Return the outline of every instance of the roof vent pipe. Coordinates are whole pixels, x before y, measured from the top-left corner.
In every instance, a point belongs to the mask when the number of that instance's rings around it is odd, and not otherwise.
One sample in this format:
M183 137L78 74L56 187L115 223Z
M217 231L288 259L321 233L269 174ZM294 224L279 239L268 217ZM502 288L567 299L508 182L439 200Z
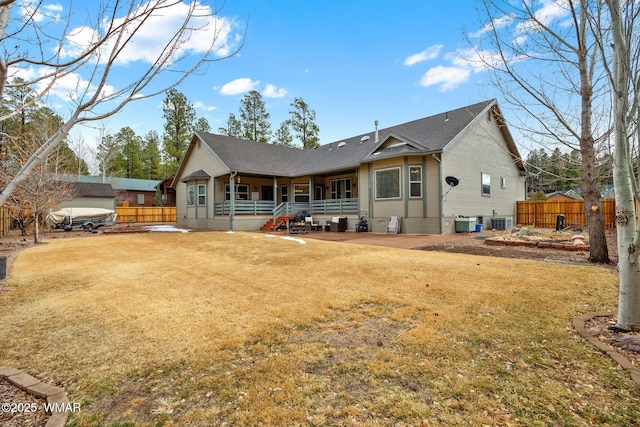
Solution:
M378 120L375 120L374 124L375 126L375 142L377 143L379 140L378 128L379 122Z

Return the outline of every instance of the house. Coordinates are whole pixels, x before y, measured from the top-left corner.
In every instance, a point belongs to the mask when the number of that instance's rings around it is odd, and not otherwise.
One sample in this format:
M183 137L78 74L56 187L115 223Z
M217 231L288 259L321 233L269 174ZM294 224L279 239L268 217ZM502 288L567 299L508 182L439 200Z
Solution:
M116 206L131 206L135 207L142 206L155 206L156 187L163 181L157 180L153 180L113 177L108 177L84 175L78 175L76 176L67 176L65 179L81 183L108 184L112 187L116 194Z
M58 208L75 207L99 208L112 210L115 209L115 192L110 184L102 183L76 182L71 182L71 199L59 203Z
M270 228L299 211L307 211L321 224L335 216L347 216L349 229L354 229L359 217L366 216L372 231L385 232L388 217L401 216L401 233L455 233L455 219L461 216L472 217L486 227L496 217L514 217L516 200L525 200L525 168L496 101L490 100L433 116L378 130L378 121L372 131L306 151L196 131L180 164L172 185L176 190L177 223L188 227L224 230L254 230Z
M160 190L163 206L175 206L175 188L171 187L172 182L174 177L170 177L156 185L156 188Z

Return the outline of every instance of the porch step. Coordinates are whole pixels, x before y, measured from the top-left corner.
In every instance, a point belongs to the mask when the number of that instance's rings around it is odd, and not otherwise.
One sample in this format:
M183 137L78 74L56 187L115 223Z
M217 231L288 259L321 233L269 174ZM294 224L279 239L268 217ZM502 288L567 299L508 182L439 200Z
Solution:
M262 226L261 225L260 231L266 232L269 231L274 231L277 227L277 226L283 222L287 223L288 225L289 220L293 219L296 217L294 216L281 216L277 218L275 224L272 218L268 221Z

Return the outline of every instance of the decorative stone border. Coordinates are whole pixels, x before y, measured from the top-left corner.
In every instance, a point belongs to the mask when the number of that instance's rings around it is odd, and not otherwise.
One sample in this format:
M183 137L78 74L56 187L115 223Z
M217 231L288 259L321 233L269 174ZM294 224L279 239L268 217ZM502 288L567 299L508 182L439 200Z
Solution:
M629 371L632 379L636 384L640 385L640 370L634 366L631 362L613 347L601 341L587 330L585 324L588 321L596 317L610 317L615 315L615 312L597 312L593 313L587 313L574 317L572 323L574 328L579 334L605 354L610 357L615 361L623 368Z
M42 382L38 379L17 369L0 366L0 378L5 379L14 385L28 393L39 398L46 399L47 403L52 404L59 404L60 407L63 407L69 403L64 389ZM48 419L44 427L64 427L67 421L68 416L68 412L53 412Z
M485 244L492 245L515 246L520 246L538 248L559 249L569 251L589 251L589 245L576 245L572 243L560 243L540 241L508 240L493 238L485 238Z

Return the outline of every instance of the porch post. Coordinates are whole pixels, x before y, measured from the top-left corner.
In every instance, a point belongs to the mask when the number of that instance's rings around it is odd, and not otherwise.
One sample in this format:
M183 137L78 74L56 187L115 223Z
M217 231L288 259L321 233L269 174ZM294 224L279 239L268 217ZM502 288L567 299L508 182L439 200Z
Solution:
M229 223L229 230L233 232L233 220L235 209L235 177L237 174L237 172L232 172L230 175L230 200Z
M309 177L309 213L311 214L313 213L312 209L312 205L314 198L314 194L313 177L311 174Z
M274 226L276 226L277 214L276 209L279 205L278 200L278 194L277 190L278 188L278 184L277 177L273 175L273 200L274 204L273 217L273 222Z

